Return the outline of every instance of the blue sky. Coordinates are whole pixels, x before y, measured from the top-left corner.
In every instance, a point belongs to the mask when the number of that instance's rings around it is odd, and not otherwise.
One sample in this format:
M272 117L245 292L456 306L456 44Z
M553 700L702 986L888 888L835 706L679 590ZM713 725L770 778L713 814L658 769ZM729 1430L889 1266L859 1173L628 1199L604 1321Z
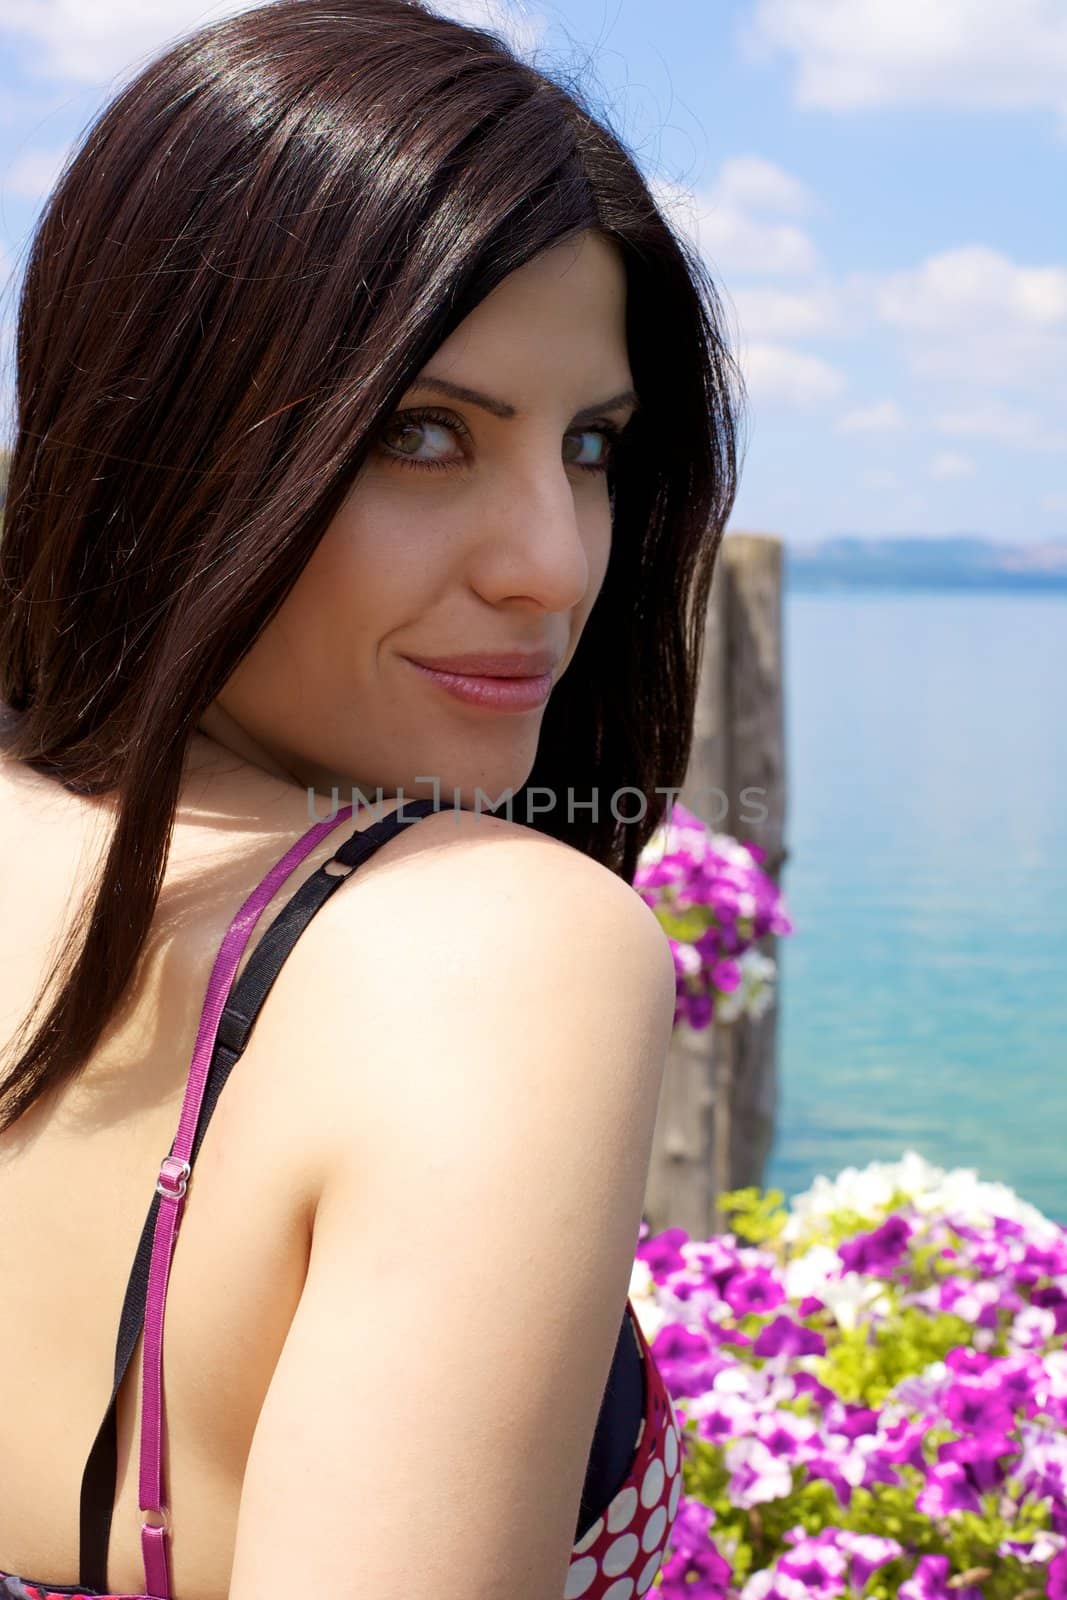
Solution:
M664 205L700 246L727 308L729 333L748 385L747 449L731 528L775 533L798 544L839 534L920 536L971 533L1014 543L1067 538L1067 4L1060 0L647 0L441 0L435 9L497 29L551 71L579 72L587 94L629 144ZM139 62L199 22L244 6L167 0L0 0L0 272L5 278L3 376L10 404L10 329L22 248L62 160L94 113Z

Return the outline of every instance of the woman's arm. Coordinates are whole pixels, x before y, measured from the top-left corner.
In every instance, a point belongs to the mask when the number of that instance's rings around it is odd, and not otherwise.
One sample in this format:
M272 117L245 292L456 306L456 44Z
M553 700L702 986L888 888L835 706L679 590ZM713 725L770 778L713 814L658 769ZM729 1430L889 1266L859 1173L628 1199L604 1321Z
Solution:
M322 1127L322 1177L306 1284L255 1431L241 1501L229 1600L290 1593L362 1600L561 1600L591 1440L628 1290L673 1013L674 976L668 943L653 915L629 886L580 854L511 825L449 836L447 816L418 824L426 841L346 897L302 972L306 1056L290 1061L295 1093L305 1072Z

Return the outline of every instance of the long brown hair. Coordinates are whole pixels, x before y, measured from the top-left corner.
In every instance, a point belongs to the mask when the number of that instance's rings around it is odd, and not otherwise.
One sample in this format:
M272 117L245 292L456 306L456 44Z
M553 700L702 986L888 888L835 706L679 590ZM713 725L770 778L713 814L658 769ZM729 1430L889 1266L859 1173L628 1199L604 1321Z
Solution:
M149 63L100 114L60 177L31 238L17 317L15 434L0 555L0 693L15 717L7 753L79 794L115 796L117 820L100 873L30 1015L62 973L52 1006L5 1078L0 1131L83 1065L133 978L162 886L188 742L200 717L288 593L350 488L376 432L432 352L502 279L540 252L591 228L614 242L626 266L628 354L641 402L614 470L612 548L607 574L573 661L547 705L535 766L514 805L536 786L576 795L573 813L557 806L532 822L631 880L638 860L688 762L704 617L716 554L735 495L743 384L724 337L720 302L699 256L658 209L632 156L578 94L514 55L498 36L430 13L416 0L277 0L200 28ZM622 824L603 800L629 785L648 800L643 822ZM579 804L596 790L599 816Z

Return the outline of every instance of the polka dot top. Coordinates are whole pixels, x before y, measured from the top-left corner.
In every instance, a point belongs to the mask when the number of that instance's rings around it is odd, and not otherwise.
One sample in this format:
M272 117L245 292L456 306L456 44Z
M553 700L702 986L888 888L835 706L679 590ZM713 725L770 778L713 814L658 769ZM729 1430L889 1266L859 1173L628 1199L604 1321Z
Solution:
M681 1495L681 1433L672 1402L630 1302L625 1315L639 1349L643 1378L643 1407L636 1447L623 1482L572 1549L563 1600L631 1600L648 1592L662 1564Z
M80 1505L79 1584L62 1585L0 1571L1 1600L173 1600L168 1557L169 1509L165 1500L162 1344L167 1281L190 1174L220 1091L246 1045L257 1015L287 955L312 917L349 874L402 827L437 809L432 801L407 801L379 822L354 832L282 907L251 954L239 979L234 981L244 947L265 906L317 842L353 814L351 805L314 824L271 869L235 915L216 957L202 1011L177 1132L160 1171L127 1286L120 1319L111 1399L84 1468ZM633 1600L650 1590L664 1558L681 1491L681 1434L673 1406L631 1303L627 1303L589 1457L563 1600ZM116 1403L121 1384L143 1328L139 1506L149 1519L142 1524L144 1593L119 1595L107 1589L106 1568L117 1471Z

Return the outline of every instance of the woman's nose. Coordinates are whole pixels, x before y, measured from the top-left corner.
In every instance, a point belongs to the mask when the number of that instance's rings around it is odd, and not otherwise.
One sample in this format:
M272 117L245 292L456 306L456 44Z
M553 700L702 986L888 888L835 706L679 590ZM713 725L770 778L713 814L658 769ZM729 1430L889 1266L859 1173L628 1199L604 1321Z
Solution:
M485 506L480 538L473 561L473 582L483 597L496 603L516 596L534 600L546 611L563 612L582 604L592 582L600 580L610 535L610 508L607 494L574 483L573 474L559 458L555 466L514 475L509 485Z

